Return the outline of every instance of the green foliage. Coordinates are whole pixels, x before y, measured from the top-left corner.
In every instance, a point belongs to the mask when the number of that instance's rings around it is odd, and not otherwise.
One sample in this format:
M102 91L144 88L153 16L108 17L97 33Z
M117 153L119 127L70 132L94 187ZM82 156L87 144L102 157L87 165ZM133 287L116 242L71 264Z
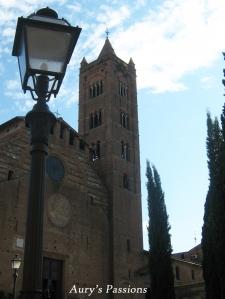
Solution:
M225 134L224 129L225 129L224 120L224 111L221 117L222 125L222 131L217 118L213 121L209 113L207 115L207 150L209 174L209 188L205 204L204 222L202 230L203 269L203 273L206 287L206 299L225 299L225 288L224 284L225 280L225 166L225 145L224 138Z
M164 193L162 190L160 177L155 167L150 168L150 164L147 160L147 166L146 173L147 179L148 201L149 223L149 228L148 232L149 236L149 244L150 250L149 263L150 267L151 289L151 299L175 299L174 288L174 280L172 268L171 263L171 256L172 250L169 231L170 229L166 207L164 199Z

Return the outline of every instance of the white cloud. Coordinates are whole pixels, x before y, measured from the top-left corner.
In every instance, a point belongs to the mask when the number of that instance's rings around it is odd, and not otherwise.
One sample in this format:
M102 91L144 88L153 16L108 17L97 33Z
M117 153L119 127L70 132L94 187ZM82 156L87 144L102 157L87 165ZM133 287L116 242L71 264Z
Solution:
M146 5L147 4L147 0L136 0L136 8L138 8Z
M34 101L32 100L29 92L28 92L25 94L23 94L21 86L20 81L19 79L13 79L9 80L6 80L5 83L5 89L4 94L12 100L14 104L17 107L18 111L25 113L29 111L32 107L34 105Z
M77 67L83 56L90 60L96 59L103 45L106 27L110 30L110 39L117 55L128 62L131 56L134 60L137 71L138 88L147 88L154 92L181 91L187 88L184 82L184 76L202 68L211 66L225 48L225 20L225 0L166 0L160 5L153 1L151 6L144 0L133 1L128 5L119 5L116 1L112 1L98 7L98 15L94 10L96 3L93 4L93 9L87 6L82 6L77 2L68 1L40 0L24 0L19 2L15 0L0 1L0 20L2 36L1 46L5 48L11 43L15 28L15 22L18 15L26 15L43 6L54 4L62 5L66 3L67 9L75 11L75 15L71 13L71 18L76 21L77 17L81 19L84 25L81 37L77 44L70 68ZM85 14L85 19L80 15ZM4 51L0 48L0 53Z
M15 33L15 29L13 28L7 27L9 28L5 28L2 32L2 36L5 37L14 37Z
M13 80L7 80L5 86L6 84L6 89L9 91L14 91L19 89L20 88L20 84L19 80L15 79L11 79Z
M78 102L78 96L79 94L78 89L73 86L71 89L71 87L67 82L63 82L62 87L61 85L60 91L56 99L53 99L51 104L53 107L57 107L58 104L62 105L66 105L67 108L70 108L73 104Z
M169 0L156 10L150 9L148 13L142 20L137 22L125 30L116 32L113 36L113 44L119 56L128 61L130 56L132 56L136 65L138 77L138 84L139 88L150 88L155 92L178 91L183 90L185 87L182 81L183 76L202 67L210 66L218 57L225 46L225 41L223 37L225 34L225 28L224 24L225 16L225 1L216 0L202 1L191 0L187 1L175 0Z
M78 3L74 3L76 4L69 4L68 3L67 8L74 13L75 12L80 12L81 10L81 5Z
M126 19L130 16L130 8L124 5L119 8L118 8L115 10L114 10L109 6L103 5L98 9L100 10L98 15L97 16L97 21L99 21L101 23L105 23L107 28L112 28L119 25Z

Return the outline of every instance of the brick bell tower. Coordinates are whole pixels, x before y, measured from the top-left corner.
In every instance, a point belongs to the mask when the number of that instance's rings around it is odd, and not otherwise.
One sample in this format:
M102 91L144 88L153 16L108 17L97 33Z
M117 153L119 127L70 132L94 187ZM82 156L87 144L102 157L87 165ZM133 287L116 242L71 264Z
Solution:
M111 234L110 239L111 257L109 262L111 275L111 283L116 287L138 286L135 272L138 268L140 264L141 254L143 249L142 232L141 197L138 122L136 80L136 75L135 66L131 58L128 64L117 57L107 36L104 45L97 59L89 64L84 57L81 63L80 73L79 116L79 133L90 146L90 159L102 179L108 190L109 194L109 222ZM135 294L132 298L136 298Z

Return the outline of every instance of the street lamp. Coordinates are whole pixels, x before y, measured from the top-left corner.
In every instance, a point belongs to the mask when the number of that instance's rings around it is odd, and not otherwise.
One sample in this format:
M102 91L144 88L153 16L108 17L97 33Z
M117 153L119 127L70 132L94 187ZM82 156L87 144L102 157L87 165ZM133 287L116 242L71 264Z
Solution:
M18 19L12 54L18 57L18 61L23 92L30 91L32 97L36 102L33 108L26 116L25 120L31 132L31 165L27 215L25 245L22 294L22 298L31 299L38 299L42 298L43 232L45 169L45 160L48 153L48 138L50 130L56 120L55 116L49 110L47 103L52 95L56 96L58 92L65 74L67 66L69 62L79 36L81 28L77 27L73 27L64 19L59 19L57 13L53 10L47 7L39 10L35 13L26 18L20 17Z
M18 275L18 271L20 267L21 263L21 259L17 256L19 255L15 255L15 256L11 261L12 270L14 270L13 275L13 299L15 299L16 287L16 282Z

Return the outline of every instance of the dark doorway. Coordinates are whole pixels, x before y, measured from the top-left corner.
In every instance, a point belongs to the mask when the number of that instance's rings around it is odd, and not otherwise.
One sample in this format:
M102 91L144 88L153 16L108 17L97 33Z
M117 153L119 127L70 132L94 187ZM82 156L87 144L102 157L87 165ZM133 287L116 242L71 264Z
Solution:
M62 271L63 263L61 260L57 260L44 257L43 264L43 298L46 299L62 299Z

